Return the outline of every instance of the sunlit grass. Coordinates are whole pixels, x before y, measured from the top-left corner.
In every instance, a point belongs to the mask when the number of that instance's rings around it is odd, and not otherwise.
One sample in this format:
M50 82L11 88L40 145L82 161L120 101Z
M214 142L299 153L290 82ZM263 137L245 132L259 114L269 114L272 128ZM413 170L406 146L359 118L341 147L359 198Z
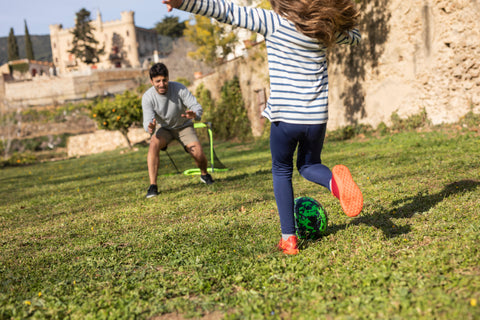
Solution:
M362 215L353 219L343 214L337 201L325 190L294 174L295 196L312 196L323 204L329 217L328 234L317 241L302 242L299 256L285 256L274 249L281 233L272 188L268 140L247 144L219 143L215 145L217 154L230 171L214 174L216 183L210 187L200 183L198 176L177 175L168 158L162 155L158 198L144 199L148 185L145 146L134 152L112 152L80 158L21 167L7 167L0 171L0 228L1 232L0 277L0 318L43 318L102 319L161 318L162 313L196 318L212 313L230 319L324 319L420 319L474 319L480 317L479 229L480 195L480 138L475 131L459 132L432 131L423 133L409 132L374 138L326 143L323 158L325 165L347 164L366 197ZM192 167L193 163L179 146L168 150L181 170Z

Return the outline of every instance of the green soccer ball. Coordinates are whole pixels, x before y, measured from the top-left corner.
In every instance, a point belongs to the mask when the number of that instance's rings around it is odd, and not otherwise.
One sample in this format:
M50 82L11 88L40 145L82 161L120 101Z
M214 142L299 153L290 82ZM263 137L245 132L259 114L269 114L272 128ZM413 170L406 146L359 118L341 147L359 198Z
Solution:
M299 197L295 199L294 206L295 226L297 237L303 239L316 239L326 234L328 222L326 211L320 203L314 199L309 197Z

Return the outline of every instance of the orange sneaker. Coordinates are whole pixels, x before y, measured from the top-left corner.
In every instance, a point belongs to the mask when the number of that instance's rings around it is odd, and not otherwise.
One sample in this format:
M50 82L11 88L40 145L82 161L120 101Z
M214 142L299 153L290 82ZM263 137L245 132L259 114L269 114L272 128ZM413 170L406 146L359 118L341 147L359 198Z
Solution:
M298 239L297 236L290 236L287 240L283 240L283 238L280 239L280 241L277 246L279 250L282 250L284 254L295 255L299 253L299 252L297 244Z
M350 217L354 217L358 215L361 211L363 207L363 197L361 191L357 185L354 181L349 170L346 166L342 165L335 165L332 170L332 194L337 197L340 201L341 206L346 215Z

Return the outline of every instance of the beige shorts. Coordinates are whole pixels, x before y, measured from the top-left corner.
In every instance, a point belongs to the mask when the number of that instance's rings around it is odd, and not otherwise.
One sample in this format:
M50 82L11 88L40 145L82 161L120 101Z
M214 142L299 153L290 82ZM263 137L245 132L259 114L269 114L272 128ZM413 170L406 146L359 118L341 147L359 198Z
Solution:
M198 136L196 134L195 130L192 125L184 128L178 129L169 129L159 128L156 132L156 138L162 137L167 141L167 145L173 140L177 140L185 147L194 142L199 142Z

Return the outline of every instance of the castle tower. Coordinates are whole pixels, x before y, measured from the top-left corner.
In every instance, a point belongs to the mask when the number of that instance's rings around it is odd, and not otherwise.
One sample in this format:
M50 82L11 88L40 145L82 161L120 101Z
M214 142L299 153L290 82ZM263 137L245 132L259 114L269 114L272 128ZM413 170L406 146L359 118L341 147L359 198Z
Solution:
M140 67L136 29L134 21L134 11L125 11L121 13L121 23L125 33L125 47L132 67L136 68Z

